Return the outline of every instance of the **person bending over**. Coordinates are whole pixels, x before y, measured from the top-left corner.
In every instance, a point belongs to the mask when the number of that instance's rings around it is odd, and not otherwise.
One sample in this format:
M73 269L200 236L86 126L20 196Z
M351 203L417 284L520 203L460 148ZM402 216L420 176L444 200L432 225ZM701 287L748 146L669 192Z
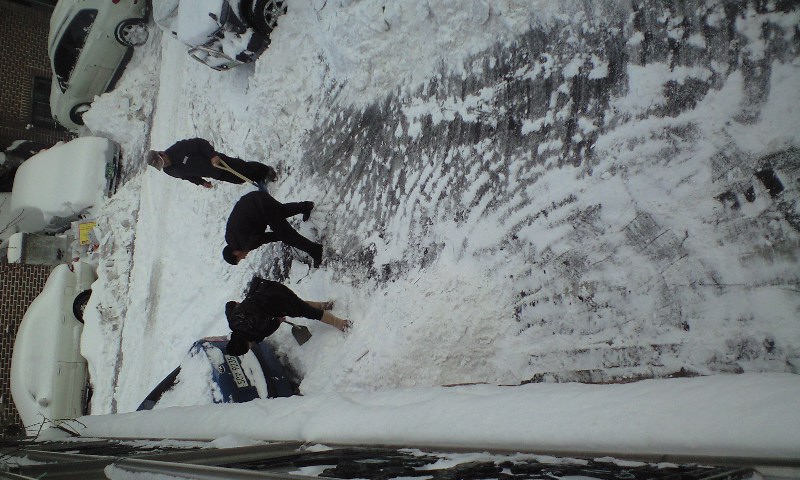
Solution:
M280 241L305 252L312 258L314 268L319 267L322 260L322 245L311 241L297 232L286 219L294 215L303 214L303 221L307 221L315 204L309 201L282 204L264 191L252 191L241 197L234 206L229 216L226 226L225 238L227 245L223 248L222 255L225 261L232 265L236 265L247 256L249 252L267 243ZM267 227L272 230L267 232Z
M180 140L164 151L150 150L146 156L148 164L174 177L182 179L210 189L213 185L205 178L213 178L218 180L236 184L243 184L244 180L229 172L219 168L222 159L233 169L249 179L262 185L277 179L277 173L273 168L262 163L253 161L246 161L217 152L207 140L200 138Z
M334 302L315 302L302 300L286 286L277 282L254 277L245 298L240 302L230 301L225 304L225 314L232 333L225 350L229 355L240 356L248 352L254 344L259 342L276 331L285 317L302 317L321 321L342 331L347 331L352 325L349 320L341 319L330 312Z

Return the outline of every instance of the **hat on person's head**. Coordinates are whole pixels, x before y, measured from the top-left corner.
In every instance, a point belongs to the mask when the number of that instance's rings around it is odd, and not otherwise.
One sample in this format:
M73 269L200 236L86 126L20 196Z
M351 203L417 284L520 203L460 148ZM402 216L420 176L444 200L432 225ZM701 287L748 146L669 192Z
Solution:
M250 344L248 340L244 335L237 331L232 331L230 339L226 346L226 354L233 356L240 356L246 354L250 348Z
M145 158L148 164L149 165L154 167L158 169L162 169L164 164L163 160L160 155L160 152L155 150L149 150L146 154Z
M238 265L238 259L234 255L233 248L227 245L223 248L222 255L224 260L228 263L232 265Z

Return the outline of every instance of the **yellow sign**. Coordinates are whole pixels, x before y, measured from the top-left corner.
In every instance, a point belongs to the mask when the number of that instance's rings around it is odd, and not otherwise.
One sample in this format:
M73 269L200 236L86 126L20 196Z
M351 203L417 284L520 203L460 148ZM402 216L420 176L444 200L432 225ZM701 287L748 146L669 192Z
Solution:
M80 245L89 245L91 242L90 237L90 233L92 229L96 226L96 222L92 221L91 222L79 223L79 241Z

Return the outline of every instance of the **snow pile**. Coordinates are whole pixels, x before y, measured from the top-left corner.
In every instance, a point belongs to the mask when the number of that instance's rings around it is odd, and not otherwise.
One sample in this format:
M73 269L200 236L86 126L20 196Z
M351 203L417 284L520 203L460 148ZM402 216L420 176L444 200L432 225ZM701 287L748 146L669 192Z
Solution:
M792 401L800 392L798 376L783 374L744 375L649 381L623 385L541 384L512 387L475 386L447 388L424 388L353 393L336 393L253 401L245 404L174 408L116 415L83 417L78 429L84 436L197 439L209 440L233 434L259 439L349 444L434 446L440 448L482 449L489 445L500 450L603 453L745 456L772 458L792 458L800 454L800 418Z

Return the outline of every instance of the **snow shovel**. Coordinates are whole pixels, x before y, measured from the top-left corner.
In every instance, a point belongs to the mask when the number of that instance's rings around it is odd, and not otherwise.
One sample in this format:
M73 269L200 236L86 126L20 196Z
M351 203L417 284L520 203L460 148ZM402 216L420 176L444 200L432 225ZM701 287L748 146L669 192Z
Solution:
M304 326L293 323L287 320L282 321L292 326L291 332L293 336L299 345L303 345L305 343L310 339L312 335L308 328Z
M267 189L262 185L248 178L229 166L222 158L220 158L221 166L216 166L216 168L226 171L236 176L246 182L254 186L263 192L268 193Z

